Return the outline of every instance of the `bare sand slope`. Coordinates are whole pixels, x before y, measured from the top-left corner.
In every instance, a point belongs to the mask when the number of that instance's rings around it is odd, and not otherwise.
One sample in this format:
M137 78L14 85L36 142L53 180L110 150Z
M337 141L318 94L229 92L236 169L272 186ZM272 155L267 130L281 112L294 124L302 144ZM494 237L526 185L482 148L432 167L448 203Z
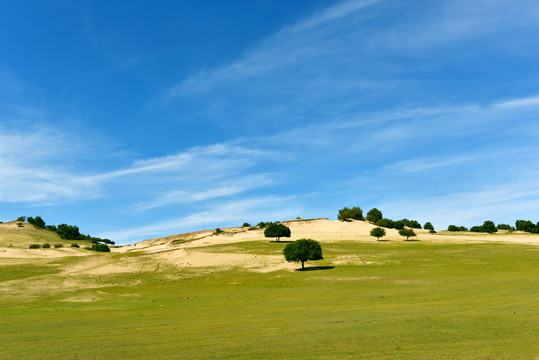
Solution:
M258 271L270 271L295 267L295 265L286 263L281 256L267 256L247 254L215 253L204 251L204 247L208 246L260 240L271 241L263 235L263 229L235 228L228 228L221 234L215 235L213 230L196 232L148 240L132 245L114 249L118 252L140 251L153 257L158 261L165 261L180 267L200 268L205 267L240 267ZM324 243L343 241L368 242L376 242L376 239L370 236L370 231L376 226L365 221L336 221L324 219L294 220L282 222L291 228L292 238L281 239L289 241L304 238L311 238ZM440 232L436 234L431 234L426 230L416 229L417 237L413 239L425 242L450 243L489 242L502 242L535 245L539 245L539 235L516 232L511 233L503 232L497 234ZM383 240L398 241L404 241L396 229L386 229L387 236Z
M215 235L213 230L196 232L146 240L133 245L112 248L113 252L119 253L136 252L132 256L111 257L107 255L98 255L93 252L70 248L39 250L0 247L0 263L13 263L17 261L53 258L68 256L95 255L86 257L64 269L64 275L74 276L78 274L99 275L155 271L159 271L159 264L183 268L200 269L201 272L215 268L228 268L239 267L254 271L271 271L283 269L295 269L298 265L287 263L281 255L259 255L240 253L217 253L209 250L205 251L205 247L213 245L231 244L249 241L271 241L264 237L263 229L235 228L228 228L221 234ZM374 225L364 221L334 221L327 219L312 219L310 220L293 220L284 222L291 230L292 236L287 241L303 238L311 238L324 243L343 241L364 242L376 242L376 239L370 236L370 232ZM418 235L416 239L425 242L443 243L500 242L533 245L539 245L539 235L518 232L491 234L443 231L433 235L426 230L415 230ZM396 229L386 229L387 234L383 240L396 241L404 241ZM361 262L361 259L342 258L343 262ZM20 232L19 226L10 224L10 230Z
M157 252L173 248L197 248L212 245L261 240L268 240L263 233L263 229L250 230L246 228L228 228L221 234L213 235L213 231L204 231L178 235L162 238L146 240L136 244L122 247L114 250L120 252L139 250L147 252ZM324 219L294 220L282 222L291 229L292 236L282 240L296 240L302 238L311 238L321 242L349 241L372 242L377 240L370 236L370 232L376 225L363 221L344 221ZM511 232L501 231L496 234L461 232L451 232L443 231L436 234L429 234L428 230L414 229L417 235L416 240L432 242L453 242L457 243L474 242L502 242L535 245L539 245L539 235L520 232ZM383 240L402 241L403 237L399 235L397 229L386 229L386 235Z

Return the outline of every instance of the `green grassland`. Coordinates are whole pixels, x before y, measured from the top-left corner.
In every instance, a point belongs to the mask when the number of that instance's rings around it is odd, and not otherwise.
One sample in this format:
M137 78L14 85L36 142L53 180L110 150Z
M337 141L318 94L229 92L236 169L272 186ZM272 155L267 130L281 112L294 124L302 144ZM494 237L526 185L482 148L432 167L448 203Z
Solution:
M443 244L399 241L363 243L343 241L323 244L324 260L307 264L311 271L278 271L263 273L237 268L180 268L162 263L147 271L106 275L66 275L62 270L90 257L69 257L34 263L0 262L0 359L343 359L539 359L539 274L537 246L502 244ZM280 254L286 243L254 241L204 247L199 250L216 253ZM94 254L90 256L115 262L148 258L137 254ZM68 287L66 283L76 281L80 286Z

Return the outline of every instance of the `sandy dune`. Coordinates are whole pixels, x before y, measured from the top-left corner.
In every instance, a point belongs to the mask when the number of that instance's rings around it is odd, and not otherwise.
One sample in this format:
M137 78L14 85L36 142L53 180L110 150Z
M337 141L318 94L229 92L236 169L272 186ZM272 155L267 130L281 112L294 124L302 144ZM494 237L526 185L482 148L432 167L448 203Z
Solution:
M252 241L269 241L263 234L263 229L227 228L222 234L214 235L212 230L196 232L146 240L133 245L111 248L114 253L136 252L136 256L124 257L112 257L105 254L96 257L88 255L99 255L86 250L69 248L32 250L25 248L0 247L0 260L5 264L13 264L18 261L41 259L52 259L68 256L88 256L65 268L63 274L71 276L82 274L96 276L111 274L159 271L160 264L180 268L198 269L202 271L210 271L215 268L227 268L240 267L248 270L265 272L286 269L291 270L297 268L297 264L287 263L281 255L263 255L228 253L217 253L204 250L206 246ZM377 242L369 234L374 225L364 221L337 221L324 219L294 220L283 222L291 228L292 237L283 240L296 240L302 238L311 238L324 243L340 241L367 242ZM496 234L438 232L433 235L426 230L416 230L418 240L425 242L443 243L500 242L533 245L539 245L539 235L516 232L511 233L503 232ZM404 239L393 229L386 229L387 234L384 240L401 241ZM362 258L338 258L335 263L362 263ZM16 224L3 224L4 227L9 226L10 231L21 231Z

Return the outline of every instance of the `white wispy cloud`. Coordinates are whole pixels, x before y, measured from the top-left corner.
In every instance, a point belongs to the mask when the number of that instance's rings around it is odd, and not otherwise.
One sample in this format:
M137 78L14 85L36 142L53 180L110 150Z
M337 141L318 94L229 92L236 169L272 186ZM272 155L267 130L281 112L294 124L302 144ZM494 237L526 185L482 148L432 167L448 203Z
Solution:
M517 108L524 107L535 106L539 105L539 96L535 96L533 97L529 97L509 100L504 102L496 103L492 106L495 108Z
M203 201L240 194L246 191L269 185L275 181L270 176L263 174L257 174L259 175L236 177L229 179L222 180L215 183L205 185L212 188L199 191L194 191L178 190L170 191L148 202L142 202L135 205L136 211L144 211L164 206L175 204L191 204Z
M121 244L132 243L142 240L154 237L162 236L162 234L178 234L187 231L202 230L203 221L207 229L222 226L221 224L233 222L240 226L242 222L252 219L263 221L277 221L280 217L291 218L302 211L302 207L295 202L294 197L267 196L269 197L254 197L240 200L230 201L208 205L207 210L191 214L186 216L159 221L154 223L136 227L128 226L124 229L116 230L99 234L100 237L113 239Z

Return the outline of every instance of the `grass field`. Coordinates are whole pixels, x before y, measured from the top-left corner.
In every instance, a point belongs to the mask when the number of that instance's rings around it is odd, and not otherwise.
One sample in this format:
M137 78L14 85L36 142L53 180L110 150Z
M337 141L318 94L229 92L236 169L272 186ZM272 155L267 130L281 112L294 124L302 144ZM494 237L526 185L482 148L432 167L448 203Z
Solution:
M383 242L363 243L342 241L322 244L325 260L305 264L314 270L292 272L284 270L264 273L237 268L210 268L184 269L157 263L153 270L110 275L67 275L61 270L89 257L70 257L34 264L3 261L0 275L0 359L252 359L535 359L539 358L539 274L537 246L501 244L440 244L417 242ZM255 241L205 247L204 251L219 253L280 254L285 244L266 241ZM96 254L91 256L120 261L128 256L135 260L139 254Z

